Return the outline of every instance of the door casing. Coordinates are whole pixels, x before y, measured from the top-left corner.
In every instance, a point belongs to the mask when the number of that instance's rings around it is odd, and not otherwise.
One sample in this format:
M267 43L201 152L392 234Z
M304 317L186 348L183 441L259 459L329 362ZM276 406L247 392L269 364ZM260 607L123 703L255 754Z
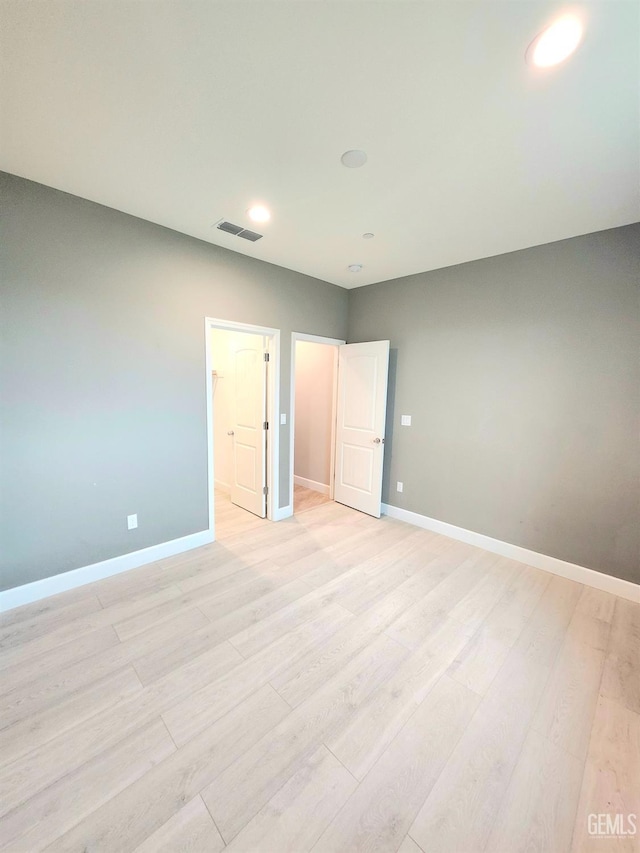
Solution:
M269 353L269 368L267 374L267 408L269 423L267 442L267 463L266 480L268 489L267 498L267 519L274 521L286 517L288 508L279 509L279 431L280 387L280 329L241 323L217 318L205 317L205 380L207 413L208 510L209 518L209 527L215 540L214 458L213 403L211 389L211 363L210 330L214 328L263 335L267 341L267 349Z

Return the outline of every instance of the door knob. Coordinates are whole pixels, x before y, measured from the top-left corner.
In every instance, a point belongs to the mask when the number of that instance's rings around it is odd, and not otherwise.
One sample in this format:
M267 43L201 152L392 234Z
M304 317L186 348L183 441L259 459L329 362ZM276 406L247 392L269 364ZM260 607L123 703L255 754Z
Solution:
M233 430L229 430L228 432L227 430L227 435L232 436L234 435L234 431Z
M379 444L381 443L381 439L378 437L377 437L373 440L375 444Z

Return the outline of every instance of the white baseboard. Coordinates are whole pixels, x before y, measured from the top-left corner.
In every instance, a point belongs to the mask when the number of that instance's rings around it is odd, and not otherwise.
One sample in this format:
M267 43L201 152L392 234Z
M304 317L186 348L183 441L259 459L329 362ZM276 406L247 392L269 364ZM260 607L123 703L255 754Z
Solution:
M382 512L392 518L400 520L421 528L429 530L554 574L604 591L635 602L640 602L640 585L578 565L574 564L515 545L410 511L390 505L382 504Z
M49 577L0 592L0 612L26 604L127 571L131 569L205 545L215 541L211 530L206 530L103 561Z
M223 482L218 480L214 480L214 489L220 491L226 494L230 494L231 488L229 484Z
M309 479L294 475L294 484L299 485L322 494L329 496L330 490L329 485L323 484Z
M273 521L280 521L289 518L293 516L293 505L291 504L285 507L277 508L274 510L274 514Z

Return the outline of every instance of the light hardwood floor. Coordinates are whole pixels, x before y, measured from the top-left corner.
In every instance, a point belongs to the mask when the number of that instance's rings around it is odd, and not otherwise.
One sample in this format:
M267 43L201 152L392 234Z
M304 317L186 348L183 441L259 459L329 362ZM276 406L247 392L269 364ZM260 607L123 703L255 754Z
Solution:
M228 493L215 489L215 518L216 538L219 540L228 536L264 527L267 521L233 504Z
M588 836L588 814L640 813L640 606L387 518L375 520L330 501L277 525L220 509L217 543L4 614L1 631L2 710L0 720L0 843L5 851L145 851L263 851L267 853L378 851L472 853L637 851L638 838L596 839Z
M223 540L229 536L261 528L266 522L249 512L231 503L229 494L216 489L215 499L216 536L218 540ZM296 484L294 488L294 514L296 515L329 502L330 498L318 492Z
M300 485L294 484L294 514L298 514L314 508L330 501L329 497L317 491L312 490Z

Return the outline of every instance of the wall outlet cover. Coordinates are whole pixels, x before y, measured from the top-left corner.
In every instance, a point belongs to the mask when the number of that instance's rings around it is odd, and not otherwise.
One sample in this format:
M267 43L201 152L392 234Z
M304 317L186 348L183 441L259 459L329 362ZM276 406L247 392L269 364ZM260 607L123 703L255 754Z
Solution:
M404 426L411 426L412 419L412 415L401 415L401 425Z
M286 425L287 421L287 417L286 413L281 413L280 418L280 424L282 425Z
M397 481L397 492L403 492L403 482L399 481Z
M137 514L127 515L127 524L128 530L136 529L138 526L138 521Z

